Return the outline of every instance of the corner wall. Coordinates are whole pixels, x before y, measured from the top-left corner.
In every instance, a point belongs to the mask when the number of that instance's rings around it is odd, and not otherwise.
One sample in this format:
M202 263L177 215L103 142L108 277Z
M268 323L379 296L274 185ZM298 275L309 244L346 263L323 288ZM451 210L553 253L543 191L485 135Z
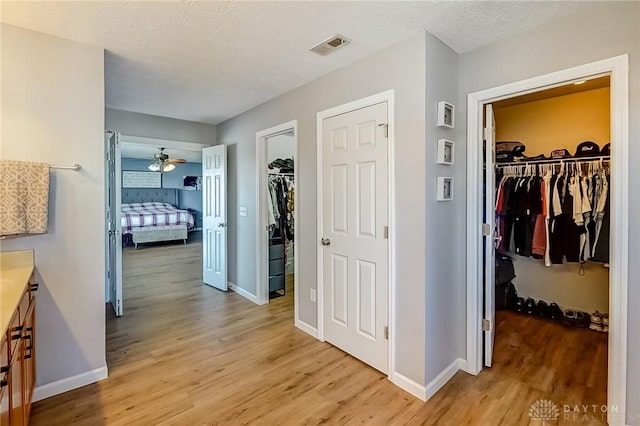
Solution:
M297 165L299 175L296 187L299 197L299 221L296 225L297 239L299 250L299 297L300 319L312 327L317 327L316 304L310 301L309 291L316 288L318 237L316 233L316 113L324 110L391 89L395 89L395 112L396 225L390 232L396 232L397 244L397 291L398 305L396 330L398 346L396 357L397 371L419 385L425 385L425 332L424 328L425 308L425 251L426 247L424 221L426 216L424 194L425 169L425 35L421 34L355 62L218 125L218 142L228 145L228 212L230 225L228 239L229 280L255 296L256 186L256 163L255 140L256 132L298 118L298 134ZM238 211L239 206L248 207L248 217L239 217Z
M104 110L104 53L102 49L88 46L0 23L1 55L1 158L64 165L81 164L82 171L52 170L49 200L49 229L47 234L0 241L2 251L34 249L39 287L36 306L37 328L37 379L36 398L62 392L106 377L104 293L105 283Z
M637 142L640 138L640 31L640 2L610 2L602 5L600 10L562 19L460 56L461 69L459 105L465 110L460 118L466 136L466 96L470 93L607 58L628 53L630 58L629 129L629 162L631 166L640 162L640 146ZM640 377L637 373L640 369L640 341L637 337L640 332L640 311L636 308L640 303L640 288L634 278L640 276L640 263L634 260L640 258L640 221L629 220L629 238L628 340L627 391L627 420L629 425L640 425ZM629 213L640 210L640 192L636 190L640 185L640 175L631 168L629 175Z
M465 197L464 188L466 175L464 157L465 144L460 139L460 127L457 101L458 97L458 54L433 35L427 32L426 37L426 187L425 194L426 214L424 221L426 232L426 255L424 260L426 281L426 380L436 391L439 383L433 382L443 371L447 380L460 366L457 360L465 357L465 318L462 314L465 309L465 280L463 256L458 255L465 252L466 236L465 231ZM443 100L455 105L454 128L437 127L437 103ZM442 138L454 141L454 165L437 165L437 142ZM436 201L436 179L440 177L453 177L453 201ZM432 389L427 389L428 395Z

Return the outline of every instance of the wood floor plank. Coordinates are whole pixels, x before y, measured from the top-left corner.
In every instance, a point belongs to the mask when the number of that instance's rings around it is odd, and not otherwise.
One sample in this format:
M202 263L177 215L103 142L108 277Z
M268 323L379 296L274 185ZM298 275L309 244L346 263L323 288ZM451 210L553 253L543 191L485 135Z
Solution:
M550 321L503 311L498 312L494 366L475 376L460 372L425 404L391 383L385 376L327 343L320 342L293 326L293 279L288 277L286 295L271 300L270 305L258 306L232 292L222 292L201 283L201 242L187 244L149 244L136 250L124 249L124 316L116 319L107 305L107 347L109 379L33 404L31 425L332 425L538 425L528 415L531 404L540 399L550 399L560 407L566 404L606 404L607 334L581 329L571 329ZM580 424L605 424L603 417L583 417ZM561 417L558 424L574 424Z

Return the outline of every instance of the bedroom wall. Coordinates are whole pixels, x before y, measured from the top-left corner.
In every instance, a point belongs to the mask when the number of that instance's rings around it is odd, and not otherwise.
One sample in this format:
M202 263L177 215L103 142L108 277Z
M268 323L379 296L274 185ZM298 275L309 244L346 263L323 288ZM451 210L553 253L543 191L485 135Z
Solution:
M106 108L105 111L105 130L110 130L119 132L124 135L134 136L190 142L212 145L216 145L217 135L217 130L215 125L152 115L128 111Z
M202 213L202 191L184 190L183 183L184 176L202 176L202 163L189 162L176 165L176 169L171 172L164 173L162 177L162 188L175 188L179 190L179 208L184 209L190 208ZM148 171L149 160L129 158L122 158L121 167L123 171L127 170L134 171ZM200 224L195 227L202 227Z
M629 72L629 164L631 168L629 174L629 210L631 214L640 210L640 174L634 172L633 165L640 163L640 146L637 142L640 138L640 81L640 2L610 2L602 5L599 10L562 19L460 56L461 71L459 104L462 108L461 124L466 132L466 97L469 93L623 54L629 54L630 67ZM634 278L640 276L640 262L634 261L640 257L640 221L629 220L629 266L628 309L627 424L640 426L640 376L636 373L640 368L640 313L637 307L640 303L640 287Z
M102 49L0 23L1 67L0 157L6 159L44 162L61 165L82 164L81 172L58 170L51 172L48 234L0 240L1 251L34 249L39 287L36 306L37 326L37 368L36 399L63 392L106 377L104 293L105 284L104 119L104 53Z

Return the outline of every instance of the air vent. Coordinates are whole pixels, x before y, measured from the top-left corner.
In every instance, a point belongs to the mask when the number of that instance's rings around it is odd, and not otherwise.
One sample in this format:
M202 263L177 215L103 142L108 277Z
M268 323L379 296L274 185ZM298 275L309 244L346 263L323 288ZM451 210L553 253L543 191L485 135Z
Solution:
M332 52L337 49L350 43L352 41L340 34L337 34L315 46L310 49L313 52L322 56L324 56Z

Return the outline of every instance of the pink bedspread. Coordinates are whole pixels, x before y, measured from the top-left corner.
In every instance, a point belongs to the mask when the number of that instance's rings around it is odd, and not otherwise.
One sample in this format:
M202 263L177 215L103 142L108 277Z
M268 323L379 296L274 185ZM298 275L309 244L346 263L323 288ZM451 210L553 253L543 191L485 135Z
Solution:
M185 210L180 210L170 204L158 202L146 202L142 203L123 204L121 207L121 218L122 234L128 234L132 233L132 229L138 227L150 227L172 225L186 225L187 229L193 228L194 224L194 219L191 213Z

